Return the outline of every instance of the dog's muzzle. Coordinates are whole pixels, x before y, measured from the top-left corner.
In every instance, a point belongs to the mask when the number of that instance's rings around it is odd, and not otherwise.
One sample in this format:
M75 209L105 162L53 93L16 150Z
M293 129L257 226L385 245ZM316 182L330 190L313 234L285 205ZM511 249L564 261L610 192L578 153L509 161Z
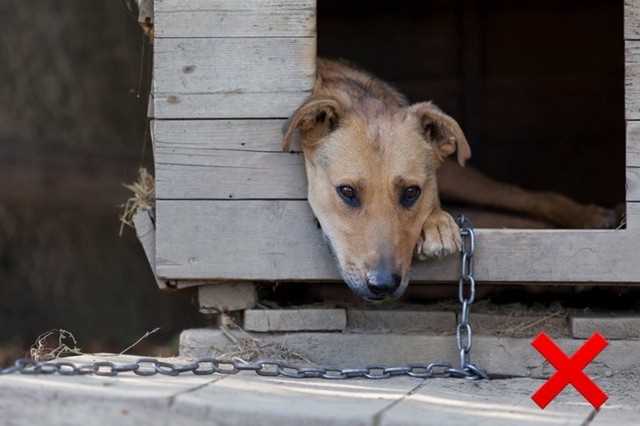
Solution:
M381 269L377 270L371 271L367 274L367 281L366 281L368 290L376 297L385 297L393 295L398 289L402 281L401 275L393 273L385 269Z

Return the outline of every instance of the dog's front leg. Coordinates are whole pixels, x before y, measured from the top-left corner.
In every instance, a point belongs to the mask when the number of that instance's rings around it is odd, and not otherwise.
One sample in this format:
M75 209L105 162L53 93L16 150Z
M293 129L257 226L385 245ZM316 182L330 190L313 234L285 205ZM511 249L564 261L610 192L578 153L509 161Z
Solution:
M417 257L422 260L433 257L443 257L460 251L461 247L460 229L450 214L438 208L429 216L422 229L421 237L418 242L416 248Z

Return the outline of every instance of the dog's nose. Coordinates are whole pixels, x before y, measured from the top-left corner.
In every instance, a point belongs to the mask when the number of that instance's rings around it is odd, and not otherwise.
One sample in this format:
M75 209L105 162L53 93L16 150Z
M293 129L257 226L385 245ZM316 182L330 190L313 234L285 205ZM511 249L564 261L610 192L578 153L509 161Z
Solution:
M367 284L368 288L374 295L378 296L389 295L394 293L400 285L402 278L399 274L392 273L389 271L383 269L374 271L367 274Z

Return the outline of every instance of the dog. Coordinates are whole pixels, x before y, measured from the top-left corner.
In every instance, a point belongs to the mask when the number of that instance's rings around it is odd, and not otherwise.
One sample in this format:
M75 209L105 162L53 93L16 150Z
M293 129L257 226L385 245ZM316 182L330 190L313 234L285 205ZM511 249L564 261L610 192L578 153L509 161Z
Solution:
M564 227L577 228L601 228L613 226L617 218L615 212L595 205L582 205L558 193L530 191L493 180L474 169L463 167L472 154L469 145L458 123L430 101L412 104L392 86L344 61L317 59L317 79L310 96L293 114L284 132L283 149L290 150L294 140L298 140L302 148L308 185L308 201L335 258L342 277L353 292L365 300L374 302L401 297L407 287L414 254L422 258L440 257L459 252L461 245L460 231L452 216L441 208L440 196L447 199L526 214Z

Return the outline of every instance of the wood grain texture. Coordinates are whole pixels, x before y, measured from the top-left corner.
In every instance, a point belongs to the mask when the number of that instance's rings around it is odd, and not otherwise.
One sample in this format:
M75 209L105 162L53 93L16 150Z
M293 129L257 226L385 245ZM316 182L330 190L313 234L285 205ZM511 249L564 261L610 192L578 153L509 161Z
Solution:
M640 41L625 41L625 94L626 118L630 120L635 120L640 119Z
M166 283L162 280L158 279L156 275L155 260L156 243L155 238L155 227L152 220L150 211L146 209L139 209L132 218L133 225L134 224L137 237L144 251L157 284L160 289L166 289L167 287Z
M310 90L306 91L267 93L243 92L185 94L174 94L154 95L154 117L158 119L194 119L217 118L288 118L293 112L310 94Z
M308 204L304 201L185 201L157 200L157 229L158 235L156 265L159 277L180 279L300 280L340 280L335 264L315 224ZM593 281L614 282L640 282L640 265L636 260L637 233L629 231L496 230L478 229L476 268L477 279L486 282L589 282ZM459 269L457 258L451 257L440 261L416 262L413 274L413 281L454 281Z
M214 37L314 37L316 25L315 12L315 0L187 0L155 0L155 38Z
M156 197L160 199L305 199L307 192L302 153L284 153L280 150L284 120L247 120L157 121L153 121L153 132L156 178Z
M183 93L239 93L256 92L260 93L285 91L292 92L311 90L315 77L315 38L214 38L212 39L157 39L154 44L154 94Z
M287 120L281 119L253 120L221 120L156 120L151 123L154 137L154 145L168 149L175 149L188 148L202 150L202 152L217 149L269 152L281 152L283 130Z
M640 201L640 168L634 167L627 167L626 172L626 201Z
M640 39L640 1L636 0L624 0L624 38L628 40L631 39Z
M634 202L627 202L626 207L626 228L632 230L637 231L635 230L640 230L640 203Z
M629 167L640 167L640 122L636 121L626 121L626 165Z
M156 198L162 199L305 199L307 193L302 154L241 151L227 150L211 150L205 153L199 149L186 148L176 149L156 147Z

